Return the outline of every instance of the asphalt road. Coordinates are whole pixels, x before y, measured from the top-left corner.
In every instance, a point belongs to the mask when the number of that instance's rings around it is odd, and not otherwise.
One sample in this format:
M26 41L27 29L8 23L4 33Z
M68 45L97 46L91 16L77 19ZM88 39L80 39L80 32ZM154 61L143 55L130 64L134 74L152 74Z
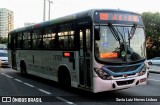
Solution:
M139 86L127 89L109 92L106 92L95 94L88 92L72 88L68 90L62 88L56 83L55 82L44 79L30 75L26 77L21 76L18 72L9 68L0 68L0 100L6 101L5 97L9 98L8 97L12 99L12 103L8 102L6 102L0 103L0 105L143 105L141 104L150 105L160 105L160 74L152 73L151 72L149 76L147 85L143 86ZM30 101L44 101L41 103L32 102L28 103L22 103L22 101L24 102L29 100L30 98ZM153 102L157 100L159 100L159 102ZM141 100L141 102L138 101Z

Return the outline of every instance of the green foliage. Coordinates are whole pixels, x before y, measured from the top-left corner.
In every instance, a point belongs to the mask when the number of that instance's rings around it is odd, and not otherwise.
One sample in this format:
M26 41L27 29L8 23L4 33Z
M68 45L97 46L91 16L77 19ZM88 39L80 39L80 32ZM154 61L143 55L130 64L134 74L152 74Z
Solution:
M154 13L150 12L144 12L143 14L142 12L142 17L144 22L146 35L147 43L147 56L148 58L152 58L158 56L160 56L160 13L158 12Z
M6 44L8 40L8 38L4 37L5 38L1 37L0 38L0 44Z

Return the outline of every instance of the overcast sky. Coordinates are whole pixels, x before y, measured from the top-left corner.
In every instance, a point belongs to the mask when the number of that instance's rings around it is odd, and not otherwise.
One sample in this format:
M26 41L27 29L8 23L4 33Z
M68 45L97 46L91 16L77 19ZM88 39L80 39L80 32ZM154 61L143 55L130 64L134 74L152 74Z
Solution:
M127 10L140 13L145 12L160 12L160 0L52 0L53 2L53 4L51 4L51 19L52 19L66 15L89 9L100 8L112 9L116 9ZM0 8L6 8L14 12L14 18L15 28L24 26L24 23L31 22L35 23L42 22L43 20L43 6L44 0L0 0ZM46 20L48 20L48 0L46 0Z

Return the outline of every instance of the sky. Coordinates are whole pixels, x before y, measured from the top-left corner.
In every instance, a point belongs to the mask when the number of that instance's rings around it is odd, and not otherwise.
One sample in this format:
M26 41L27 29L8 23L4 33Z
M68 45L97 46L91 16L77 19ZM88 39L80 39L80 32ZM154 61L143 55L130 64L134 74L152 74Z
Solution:
M49 0L54 2L50 5L51 14L50 12L50 19L54 19L60 17L82 11L90 9L97 9L95 8L104 9L116 9L132 11L137 13L150 12L160 12L160 0ZM43 14L44 4L44 0L0 0L0 8L6 8L14 12L14 28L24 27L24 23L38 23L43 21ZM49 4L48 0L46 0L46 20L48 20L48 14Z

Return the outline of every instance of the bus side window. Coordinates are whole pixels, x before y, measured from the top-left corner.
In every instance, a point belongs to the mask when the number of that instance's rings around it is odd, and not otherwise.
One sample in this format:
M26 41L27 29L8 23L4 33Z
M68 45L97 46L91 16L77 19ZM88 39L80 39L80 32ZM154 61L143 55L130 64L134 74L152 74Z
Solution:
M49 43L49 44L51 48L55 48L55 39L51 39Z
M30 39L28 42L28 47L31 48L32 47L32 43Z
M41 43L42 38L42 34L41 34L40 30L37 29L36 31L35 29L32 35L33 41L33 48L37 48L35 49L40 48L41 48L43 43Z
M83 33L80 29L79 35L80 33L80 48L83 49Z
M74 36L70 36L69 38L69 42L70 48L74 48Z
M20 48L23 48L23 39L20 40L20 46L19 44Z
M44 42L40 39L39 41L38 48L43 48L44 44Z
M66 49L73 49L74 47L74 37L75 31L73 29L72 24L62 24L64 25L59 25L59 30L58 28L59 32L58 30L58 36L59 48Z
M47 48L51 48L50 44L51 38L46 35L44 35L43 38L43 47L47 49Z
M23 38L22 33L18 33L20 34L17 34L17 42L16 45L17 43L16 47L19 48L23 48Z
M64 39L60 39L59 42L59 46L60 48L64 48Z
M29 32L24 32L23 38L23 42L24 46L22 46L26 49L32 48L31 47L31 33Z
M39 44L39 40L37 39L35 39L34 42L34 48L38 48Z
M43 44L44 46L44 48L49 49L55 49L55 41L52 40L55 40L56 32L55 33L56 29L55 27L47 27L44 31L43 40L45 44Z
M89 50L90 50L90 29L86 29L86 49Z

